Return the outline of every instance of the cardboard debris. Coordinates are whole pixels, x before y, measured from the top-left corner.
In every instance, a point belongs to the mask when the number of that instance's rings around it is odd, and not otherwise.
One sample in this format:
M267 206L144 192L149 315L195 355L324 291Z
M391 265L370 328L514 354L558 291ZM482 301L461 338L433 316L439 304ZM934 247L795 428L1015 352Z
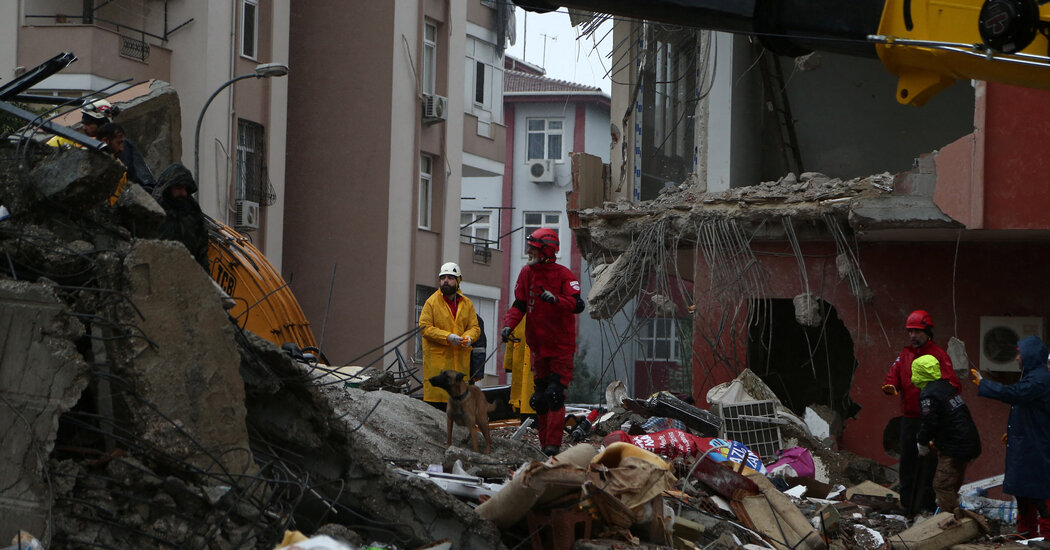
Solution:
M889 537L889 541L893 550L941 550L957 544L969 541L980 535L980 529L977 522L970 518L965 518L958 520L949 512L942 512L912 526L899 534Z
M759 474L745 476L754 482L762 493L761 497L747 497L745 506L757 530L767 536L777 545L796 550L819 550L827 547L825 542L790 498L775 487L766 477Z
M846 500L851 500L853 496L858 494L879 497L891 496L899 501L899 494L886 487L870 481L866 481L851 487L846 490Z

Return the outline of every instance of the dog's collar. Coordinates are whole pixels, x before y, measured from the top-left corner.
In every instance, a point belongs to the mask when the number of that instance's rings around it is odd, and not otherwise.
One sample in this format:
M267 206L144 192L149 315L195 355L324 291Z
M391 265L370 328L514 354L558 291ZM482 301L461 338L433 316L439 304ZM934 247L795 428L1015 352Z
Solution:
M469 389L464 391L461 395L457 396L451 396L453 400L461 400L465 398L468 394L469 393Z

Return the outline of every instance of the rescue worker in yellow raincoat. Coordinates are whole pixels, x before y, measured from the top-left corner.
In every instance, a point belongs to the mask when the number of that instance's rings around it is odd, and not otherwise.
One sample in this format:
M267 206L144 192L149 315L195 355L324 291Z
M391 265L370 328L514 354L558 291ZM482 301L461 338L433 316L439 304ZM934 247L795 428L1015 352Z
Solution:
M445 370L455 370L469 377L470 371L471 344L481 335L474 307L470 299L463 295L459 289L462 278L459 266L451 261L441 265L439 273L439 289L427 299L422 309L418 322L422 332L423 370L424 389L423 400L443 410L449 396L445 391L430 384L429 379Z
M534 390L534 380L532 375L530 359L530 352L525 341L525 326L527 319L527 314L512 332L512 337L506 344L503 366L504 370L511 373L511 392L510 403L514 409L523 415L536 414L529 402Z

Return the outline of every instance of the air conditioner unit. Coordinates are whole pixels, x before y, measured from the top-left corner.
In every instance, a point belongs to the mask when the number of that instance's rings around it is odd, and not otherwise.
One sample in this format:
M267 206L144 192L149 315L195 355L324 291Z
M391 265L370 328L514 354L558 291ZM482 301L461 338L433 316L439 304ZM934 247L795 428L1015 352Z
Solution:
M1009 371L1020 372L1020 367L1015 360L1017 353L1017 344L1019 340L1032 335L1043 338L1043 317L1024 317L980 316L980 362L979 366L982 370L997 371Z
M259 229L260 211L258 202L245 200L237 200L235 204L236 206L236 218L235 229L241 231L247 231Z
M447 120L448 99L441 96L430 94L424 94L422 113L424 121L431 123Z
M555 181L554 162L552 159L529 160L528 167L528 178L530 182L537 183L550 183Z

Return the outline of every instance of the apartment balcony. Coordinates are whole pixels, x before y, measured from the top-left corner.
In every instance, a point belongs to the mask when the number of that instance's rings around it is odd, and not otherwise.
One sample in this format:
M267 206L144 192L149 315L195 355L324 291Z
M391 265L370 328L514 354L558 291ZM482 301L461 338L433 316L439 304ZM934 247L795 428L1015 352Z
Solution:
M465 271L469 267L469 275L468 279L471 283L499 287L502 283L503 257L503 251L490 247L493 245L478 241L472 244L468 243L460 243L460 263Z
M89 24L54 23L57 19L27 19L30 24L20 27L18 41L18 65L27 68L33 67L63 51L70 51L77 55L78 61L48 81L43 87L52 88L56 91L93 89L118 81L130 78L132 83L152 78L171 81L171 50L149 42L150 38L139 32L129 29L112 30ZM94 78L77 78L78 75L89 75Z

